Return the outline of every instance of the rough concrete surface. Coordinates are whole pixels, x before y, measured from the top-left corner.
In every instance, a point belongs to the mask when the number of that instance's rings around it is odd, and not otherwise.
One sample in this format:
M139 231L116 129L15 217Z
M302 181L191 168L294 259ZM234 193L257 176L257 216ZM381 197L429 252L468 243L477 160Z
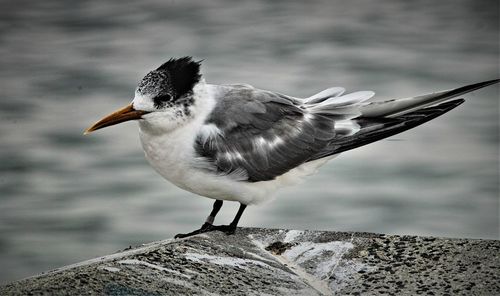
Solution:
M215 232L177 240L172 239L153 243L58 269L0 287L0 295L334 295L500 295L500 240L449 239L426 237L385 235L368 233L356 233L245 228L239 228L235 235L228 236L219 232Z

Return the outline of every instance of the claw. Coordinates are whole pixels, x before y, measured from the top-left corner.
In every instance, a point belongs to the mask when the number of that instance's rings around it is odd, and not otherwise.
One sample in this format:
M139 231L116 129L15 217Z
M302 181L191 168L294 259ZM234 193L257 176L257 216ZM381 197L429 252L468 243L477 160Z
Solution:
M173 237L176 238L183 238L203 233L208 232L215 231L219 231L223 232L228 235L230 235L234 234L236 230L236 226L229 224L231 225L218 225L216 226L208 223L204 223L201 227L201 228L185 234L178 234Z
M214 226L212 224L208 223L204 223L200 228L189 233L183 234L178 234L173 237L175 238L183 238L206 232L213 231Z

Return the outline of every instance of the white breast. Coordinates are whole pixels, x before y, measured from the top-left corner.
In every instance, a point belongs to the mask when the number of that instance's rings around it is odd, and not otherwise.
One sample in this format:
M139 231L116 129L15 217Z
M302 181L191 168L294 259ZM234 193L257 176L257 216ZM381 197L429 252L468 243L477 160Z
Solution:
M256 200L262 199L269 194L265 187L253 186L249 183L236 181L226 176L218 176L198 168L195 162L197 161L193 146L194 138L200 126L197 122L194 122L175 130L168 134L158 135L154 135L144 132L141 128L140 137L141 141L147 160L156 171L166 179L182 189L210 198L237 201L247 204L255 203Z

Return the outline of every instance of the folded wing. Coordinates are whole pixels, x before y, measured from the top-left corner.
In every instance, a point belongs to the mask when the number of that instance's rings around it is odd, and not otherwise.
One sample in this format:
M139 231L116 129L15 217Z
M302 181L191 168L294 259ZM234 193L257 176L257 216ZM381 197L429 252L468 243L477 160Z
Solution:
M336 154L368 144L415 127L449 111L462 103L462 99L450 100L458 96L498 82L500 80L491 80L454 89L411 98L381 101L371 101L374 93L370 91L362 91L343 95L345 89L337 87L331 88L305 99L299 99L247 86L233 86L217 99L217 104L197 136L195 143L195 150L200 160L196 165L214 173L231 177L236 180L254 182L271 180L306 162Z
M236 180L252 182L271 180L304 163L312 156L324 150L335 137L335 121L325 116L311 114L301 105L303 101L275 93L242 86L232 89L219 98L217 104L202 128L195 141L195 151L200 159L196 165L217 174L228 176Z

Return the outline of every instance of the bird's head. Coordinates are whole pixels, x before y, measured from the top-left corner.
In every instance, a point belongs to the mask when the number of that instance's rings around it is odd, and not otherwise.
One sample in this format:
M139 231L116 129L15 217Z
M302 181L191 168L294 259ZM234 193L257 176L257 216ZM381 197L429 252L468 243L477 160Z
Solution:
M193 91L196 85L201 81L200 66L200 62L194 62L190 56L177 59L171 59L166 62L156 69L148 73L139 83L136 89L134 98L132 103L100 120L86 130L85 135L99 129L127 121L132 120L142 120L147 124L166 129L170 129L190 116L191 108L194 104Z

